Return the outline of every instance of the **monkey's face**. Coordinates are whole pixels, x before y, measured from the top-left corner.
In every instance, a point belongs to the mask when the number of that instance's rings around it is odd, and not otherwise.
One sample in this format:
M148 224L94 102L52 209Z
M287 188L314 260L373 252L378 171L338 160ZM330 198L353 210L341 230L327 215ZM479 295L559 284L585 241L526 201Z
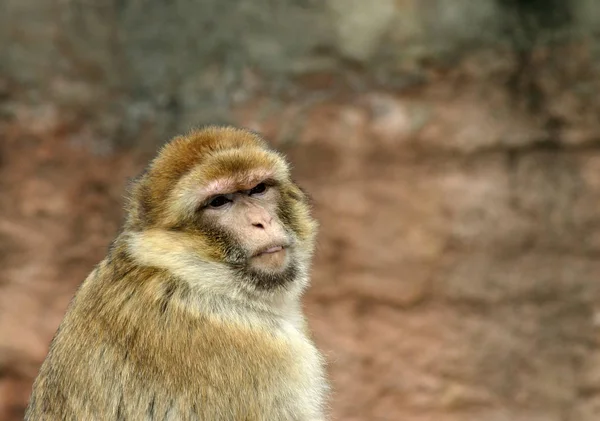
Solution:
M196 232L210 250L217 252L217 260L225 263L234 269L238 279L261 289L270 289L288 285L298 277L303 253L303 232L294 227L300 226L294 207L303 202L301 197L291 197L289 188L293 188L289 181L278 181L268 172L254 169L242 174L233 174L227 179L212 180L210 194L204 195L190 223L191 232Z
M307 197L290 178L288 165L281 155L267 148L264 142L254 134L239 130L215 129L201 132L201 136L182 138L166 146L139 185L138 201L132 212L131 221L139 225L134 230L168 232L169 241L175 243L169 250L165 240L161 248L169 256L159 257L164 266L174 266L174 262L188 262L199 261L226 267L234 272L236 281L262 290L285 286L298 280L305 274L312 251L317 224L310 214ZM180 268L182 273L188 273L188 269Z
M282 275L284 279L290 275L288 269L294 266L294 255L296 239L294 234L280 218L280 207L283 206L278 184L271 180L261 180L257 183L253 183L238 191L231 192L223 191L207 197L198 210L198 224L199 228L214 248L221 250L224 260L243 273L247 275L259 278L263 275L275 281Z

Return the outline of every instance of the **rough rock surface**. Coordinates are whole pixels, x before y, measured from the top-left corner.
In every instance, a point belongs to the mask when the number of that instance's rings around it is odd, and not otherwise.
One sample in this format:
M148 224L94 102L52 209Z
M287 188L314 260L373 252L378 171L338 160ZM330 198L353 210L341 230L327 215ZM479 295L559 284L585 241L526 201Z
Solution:
M128 177L136 174L159 143L193 125L226 121L260 130L292 158L297 179L312 194L321 230L312 288L306 298L306 310L320 347L327 353L334 388L333 419L355 421L595 421L600 419L600 62L598 30L600 14L597 0L480 0L381 0L377 2L298 0L201 0L91 2L87 1L9 0L0 3L0 421L21 420L32 381L74 290L104 254L122 219L122 196Z

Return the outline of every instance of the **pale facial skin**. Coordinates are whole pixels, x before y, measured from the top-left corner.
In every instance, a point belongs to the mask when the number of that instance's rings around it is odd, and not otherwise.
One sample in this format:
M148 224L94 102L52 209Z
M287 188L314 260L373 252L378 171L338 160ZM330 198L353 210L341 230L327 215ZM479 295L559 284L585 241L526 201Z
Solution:
M247 251L248 265L255 270L276 274L284 271L290 263L290 248L293 244L293 238L287 231L277 215L277 205L279 193L277 187L267 182L260 182L244 190L233 192L218 192L212 195L205 200L201 210L206 220L232 234L243 248Z

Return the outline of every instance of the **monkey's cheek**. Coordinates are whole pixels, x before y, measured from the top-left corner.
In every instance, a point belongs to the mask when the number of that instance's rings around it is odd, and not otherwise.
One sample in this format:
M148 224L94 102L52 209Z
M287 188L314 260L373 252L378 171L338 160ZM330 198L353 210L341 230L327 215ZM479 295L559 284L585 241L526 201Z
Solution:
M276 272L281 271L285 269L288 263L288 252L285 248L281 250L276 252L270 253L264 253L257 256L253 257L251 261L251 265L256 269L267 271Z

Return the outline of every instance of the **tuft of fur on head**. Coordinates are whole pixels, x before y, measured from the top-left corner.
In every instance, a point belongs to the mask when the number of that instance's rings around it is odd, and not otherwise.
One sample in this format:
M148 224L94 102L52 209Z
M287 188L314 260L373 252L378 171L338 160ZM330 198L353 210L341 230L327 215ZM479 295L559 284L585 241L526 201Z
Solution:
M317 225L311 214L306 194L290 179L290 168L284 157L270 148L260 136L247 130L230 127L209 126L177 137L165 144L143 174L132 184L124 235L130 255L140 264L165 269L188 283L195 289L247 301L249 297L257 302L270 305L297 297L308 284L308 270L314 247ZM215 192L245 190L263 180L277 186L280 192L277 215L294 238L293 263L278 279L270 279L241 265L243 250L236 250L227 234L198 226L196 216L199 207Z

